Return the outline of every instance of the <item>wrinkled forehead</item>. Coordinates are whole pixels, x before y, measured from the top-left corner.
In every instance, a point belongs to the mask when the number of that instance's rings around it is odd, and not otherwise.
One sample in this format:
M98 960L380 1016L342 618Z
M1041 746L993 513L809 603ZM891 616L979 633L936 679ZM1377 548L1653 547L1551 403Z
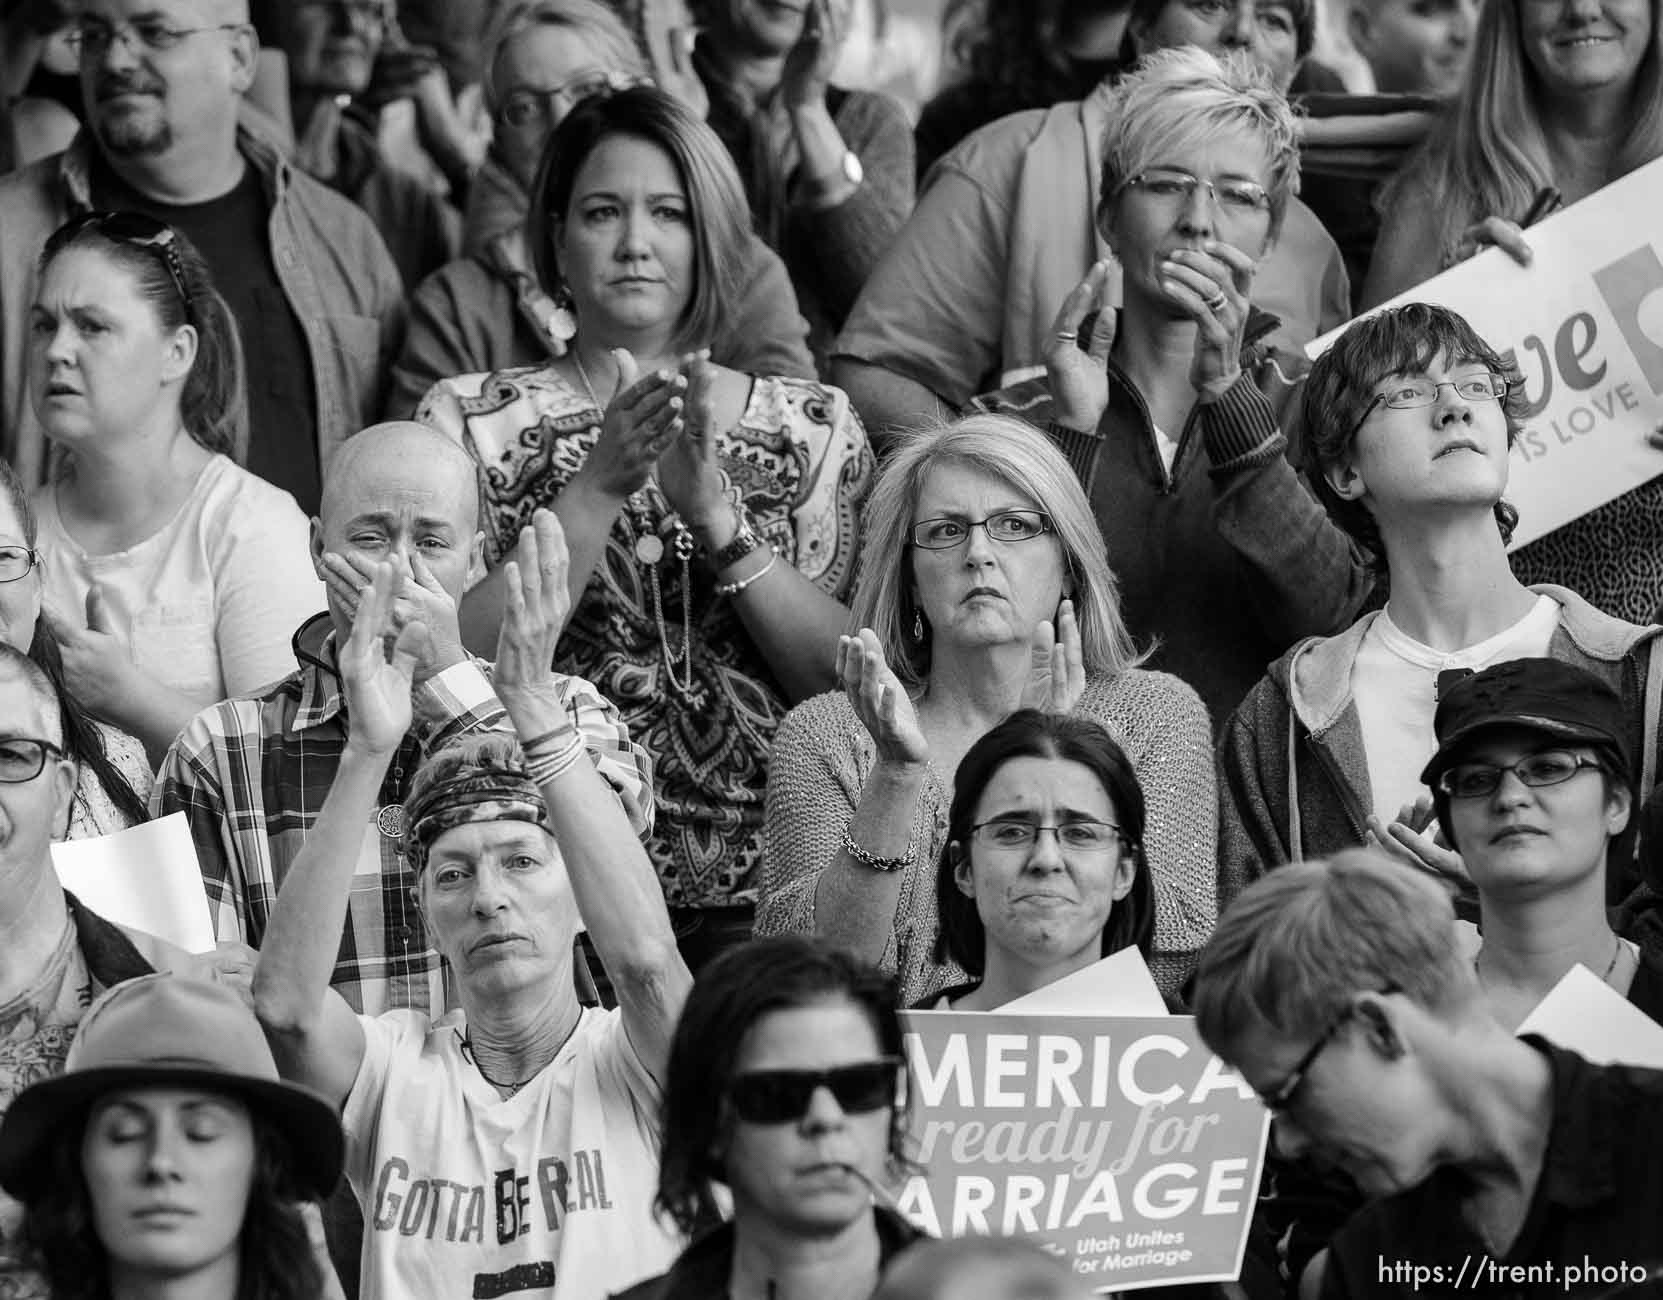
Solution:
M443 526L455 532L471 535L477 524L477 485L471 463L460 449L444 442L424 440L403 445L394 440L361 455L340 458L331 468L320 509L326 530L344 529L354 521L372 518L408 525Z
M232 23L248 22L248 6L245 0L81 0L73 7L79 16L99 18L109 21L157 21L171 27L181 28Z

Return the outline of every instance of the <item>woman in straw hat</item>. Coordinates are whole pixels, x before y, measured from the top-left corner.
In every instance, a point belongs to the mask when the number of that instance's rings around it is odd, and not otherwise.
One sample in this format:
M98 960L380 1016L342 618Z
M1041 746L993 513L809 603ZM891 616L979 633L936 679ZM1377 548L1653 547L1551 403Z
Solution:
M0 1183L27 1206L26 1229L55 1300L169 1300L310 1300L326 1292L299 1202L328 1196L339 1177L343 1155L342 1130L332 1107L306 1088L282 1082L259 1025L241 998L226 985L163 974L120 983L101 997L84 1017L62 1073L20 1093L0 1125Z

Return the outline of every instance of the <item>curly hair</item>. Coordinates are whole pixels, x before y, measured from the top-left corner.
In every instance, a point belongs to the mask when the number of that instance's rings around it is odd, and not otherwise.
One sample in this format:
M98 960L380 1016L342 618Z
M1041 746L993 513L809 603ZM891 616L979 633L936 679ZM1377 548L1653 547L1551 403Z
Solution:
M1073 93L1078 76L1075 63L1062 46L1073 0L949 0L943 21L951 54L976 82L990 88L1000 98L1027 104L1048 104ZM1120 7L1130 9L1131 0L1120 0Z
M986 787L1006 763L1019 758L1034 757L1076 762L1089 769L1109 795L1136 871L1127 897L1116 903L1102 935L1101 951L1104 957L1133 945L1148 959L1154 935L1155 901L1143 845L1146 816L1144 795L1130 760L1104 727L1089 717L1046 713L1030 709L1018 711L982 736L966 753L955 774L946 841L939 859L937 901L940 931L937 943L937 961L956 961L968 974L979 978L985 971L986 933L976 902L961 891L956 882L957 850L968 844L976 811Z
M1377 522L1363 503L1339 497L1328 480L1328 471L1338 468L1351 451L1377 385L1389 376L1421 374L1439 358L1481 364L1508 382L1508 392L1502 400L1510 449L1522 430L1522 412L1527 401L1520 372L1512 356L1497 353L1461 316L1445 307L1414 302L1357 320L1310 368L1301 395L1301 413L1310 454L1317 472L1310 476L1317 494L1336 523L1358 542L1378 575L1386 575L1389 566ZM1510 541L1519 517L1517 509L1502 499L1493 508L1503 542Z
M315 1300L325 1282L299 1204L301 1198L290 1172L285 1145L274 1125L251 1111L255 1137L256 1167L240 1236L239 1282L235 1300ZM49 1155L54 1173L46 1194L27 1209L25 1238L55 1300L109 1300L111 1295L109 1253L96 1233L93 1208L81 1161L82 1136L89 1111L85 1110L70 1123L63 1124Z
M721 1219L710 1185L725 1180L722 1153L732 1121L726 1095L748 1032L763 1017L775 1012L845 1001L857 1007L869 1020L883 1055L903 1056L902 1032L896 1009L897 991L893 978L823 940L787 935L753 940L726 951L701 970L682 1011L670 1050L661 1109L662 1146L656 1208L688 1235ZM890 1160L895 1169L911 1169L904 1150L911 1092L907 1088L903 1101L892 1109L889 1142Z

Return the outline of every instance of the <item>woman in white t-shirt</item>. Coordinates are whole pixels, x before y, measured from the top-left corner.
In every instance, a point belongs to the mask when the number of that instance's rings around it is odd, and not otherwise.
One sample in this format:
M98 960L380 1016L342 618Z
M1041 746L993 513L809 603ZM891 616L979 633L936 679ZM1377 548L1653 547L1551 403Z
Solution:
M138 213L90 213L70 221L47 240L30 317L29 372L34 411L61 455L58 473L36 498L48 616L60 641L69 687L93 712L138 736L156 760L195 712L228 696L251 693L293 670L292 632L323 605L322 589L311 567L305 517L291 496L239 467L248 432L239 328L195 249L174 229Z
M655 872L616 793L604 782L563 705L550 664L570 602L565 542L553 514L538 510L505 574L508 602L493 673L494 687L521 741L497 731L434 754L417 774L406 807L380 810L401 819L425 924L454 981L454 1011L434 1023L410 1009L361 1018L330 987L361 838L376 819L377 793L412 719L411 678L420 623L395 628L394 568L382 562L358 605L352 635L337 654L350 730L337 777L271 911L254 980L255 1005L287 1075L344 1107L348 1176L365 1218L360 1293L364 1298L494 1295L531 1290L561 1300L603 1296L668 1266L680 1236L651 1212L658 1171L657 1103L670 1040L691 980L679 954ZM572 953L580 916L618 992L619 1010L584 1009L575 994Z

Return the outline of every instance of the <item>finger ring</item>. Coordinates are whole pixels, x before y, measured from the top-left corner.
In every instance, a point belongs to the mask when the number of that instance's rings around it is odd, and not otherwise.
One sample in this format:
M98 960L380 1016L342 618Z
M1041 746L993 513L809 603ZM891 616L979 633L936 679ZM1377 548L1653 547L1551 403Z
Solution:
M1060 341L1069 342L1075 342L1077 339L1077 332L1072 330L1060 330L1055 333L1055 338Z
M1227 303L1228 299L1227 295L1224 291L1220 290L1216 297L1206 300L1205 306L1211 311L1216 312Z

